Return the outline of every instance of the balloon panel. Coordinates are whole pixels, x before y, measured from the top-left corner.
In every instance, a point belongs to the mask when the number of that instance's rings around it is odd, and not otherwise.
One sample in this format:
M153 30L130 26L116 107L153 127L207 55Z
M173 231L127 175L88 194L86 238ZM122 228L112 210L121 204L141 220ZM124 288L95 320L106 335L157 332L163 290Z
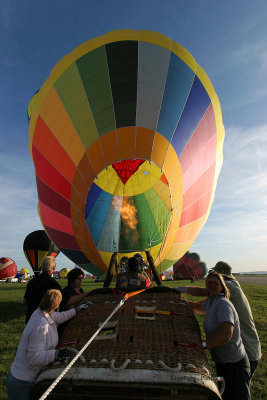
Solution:
M122 30L91 40L80 46L54 68L35 99L33 113L35 117L30 119L30 147L35 167L41 219L47 233L65 255L78 265L96 274L107 269L112 251L139 251L150 248L158 268L162 269L174 264L189 248L207 219L213 198L222 157L223 129L220 106L215 92L208 78L192 57L182 46L155 32Z
M17 272L17 266L15 262L10 258L6 257L2 257L1 259L0 257L0 279L14 278L16 276Z
M33 110L35 106L35 103L37 99L37 95L39 91L38 89L35 94L31 99L29 103L27 112L28 120L29 121L31 117Z
M49 255L55 257L59 254L60 250L54 244L48 236L44 230L39 230L29 233L24 241L23 248L25 256L30 265L34 271L40 271L40 266L42 258Z

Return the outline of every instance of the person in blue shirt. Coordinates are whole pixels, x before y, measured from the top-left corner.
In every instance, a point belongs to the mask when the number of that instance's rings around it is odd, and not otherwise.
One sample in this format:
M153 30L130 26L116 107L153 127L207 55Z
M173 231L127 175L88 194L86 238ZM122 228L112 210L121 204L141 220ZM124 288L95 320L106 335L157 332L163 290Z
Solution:
M225 379L225 390L222 396L223 400L251 400L249 385L250 381L250 364L240 334L240 327L238 315L233 305L229 300L229 292L226 286L222 275L212 270L206 277L206 287L208 295L207 299L197 303L189 302L194 311L205 316L203 324L206 335L206 341L202 341L202 346L210 350L212 359L216 364L217 374Z

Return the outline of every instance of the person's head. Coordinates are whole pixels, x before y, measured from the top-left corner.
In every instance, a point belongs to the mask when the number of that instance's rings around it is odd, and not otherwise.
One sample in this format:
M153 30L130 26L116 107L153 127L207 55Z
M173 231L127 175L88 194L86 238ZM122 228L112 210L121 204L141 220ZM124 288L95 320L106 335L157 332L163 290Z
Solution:
M131 272L137 272L138 270L139 262L137 258L135 257L131 257L130 259L129 257L128 263L128 267Z
M134 256L138 261L140 273L143 270L147 269L148 266L146 261L145 261L143 257L140 253L136 253L135 255L134 253Z
M46 312L50 314L56 309L57 309L62 299L62 295L60 291L55 289L51 289L46 291L41 300L39 306L41 310Z
M74 268L69 272L67 276L68 284L69 286L73 286L78 287L81 285L82 280L84 277L84 272L79 268Z
M230 295L228 288L226 286L222 275L212 270L208 274L206 278L206 288L208 292L209 297L213 298L222 293L223 293L225 297L229 299Z
M221 274L225 278L231 279L235 279L235 278L232 274L232 267L227 263L223 261L220 261L216 263L216 264L212 269L217 272Z
M120 260L120 266L123 267L127 266L128 264L128 260L129 260L127 256L123 256Z
M123 256L120 261L120 267L121 271L125 271L123 272L127 271L128 265L128 258L127 256Z
M43 258L41 262L41 269L42 273L45 273L50 275L55 271L56 267L56 261L54 257L50 256L47 256Z
M135 253L134 256L136 258L140 261L144 261L142 255L139 253Z

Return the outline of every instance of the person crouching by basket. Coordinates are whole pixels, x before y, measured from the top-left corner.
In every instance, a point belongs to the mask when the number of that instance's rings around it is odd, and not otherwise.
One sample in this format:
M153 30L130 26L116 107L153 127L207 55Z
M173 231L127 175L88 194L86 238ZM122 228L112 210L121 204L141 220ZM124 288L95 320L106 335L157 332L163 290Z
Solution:
M233 305L229 300L229 292L221 274L211 271L206 278L206 287L208 295L207 299L198 303L190 302L189 303L195 312L200 314L205 315L203 324L206 335L206 341L202 342L202 346L210 350L212 359L216 364L217 374L225 379L225 390L222 396L223 400L251 400L249 385L250 381L250 366L248 357L240 335L240 327L238 315Z
M118 275L117 283L116 284L116 288L129 288L138 289L145 288L146 286L146 278L143 274L138 271L139 266L139 262L137 258L135 257L131 257L128 261L128 267L126 272Z
M78 306L76 310L73 308L64 312L55 312L59 305L62 299L62 295L60 291L55 289L49 289L42 297L39 307L33 313L23 332L17 351L16 356L8 375L6 387L9 400L28 400L33 385L42 367L55 361L68 358L68 350L63 348L58 350L55 349L58 343L57 323L62 323L74 316L79 309Z

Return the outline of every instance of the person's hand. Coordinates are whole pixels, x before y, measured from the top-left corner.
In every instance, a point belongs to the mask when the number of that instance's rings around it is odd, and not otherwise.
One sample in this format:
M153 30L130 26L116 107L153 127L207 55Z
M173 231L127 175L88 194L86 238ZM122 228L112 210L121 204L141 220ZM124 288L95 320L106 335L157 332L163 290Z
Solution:
M69 352L67 348L59 348L61 349L56 349L55 354L55 361L65 361L69 359L70 357L70 356Z
M77 306L75 310L76 310L76 314L77 313L83 310L84 310L88 307L88 303L84 303L82 304L78 306Z

